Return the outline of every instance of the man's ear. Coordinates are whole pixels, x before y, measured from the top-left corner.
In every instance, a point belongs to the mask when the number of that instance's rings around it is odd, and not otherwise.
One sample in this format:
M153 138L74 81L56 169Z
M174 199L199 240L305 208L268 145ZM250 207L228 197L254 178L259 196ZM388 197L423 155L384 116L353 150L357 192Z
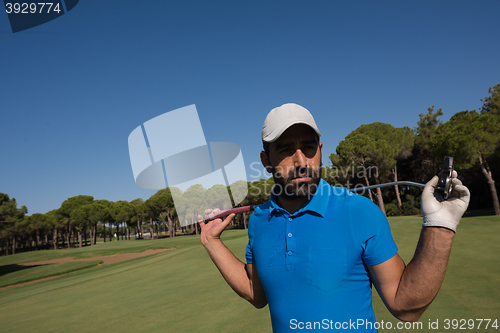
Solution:
M269 159L265 151L261 151L260 156L261 162L262 164L265 168L268 173L272 173L272 169L271 164L270 165Z

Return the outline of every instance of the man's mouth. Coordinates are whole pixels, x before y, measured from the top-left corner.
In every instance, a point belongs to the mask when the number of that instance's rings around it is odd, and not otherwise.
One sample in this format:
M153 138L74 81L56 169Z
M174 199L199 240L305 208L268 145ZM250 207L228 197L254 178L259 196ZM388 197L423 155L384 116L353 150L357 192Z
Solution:
M292 179L292 181L297 182L306 182L311 181L311 177L307 176L302 176L304 177L299 177Z

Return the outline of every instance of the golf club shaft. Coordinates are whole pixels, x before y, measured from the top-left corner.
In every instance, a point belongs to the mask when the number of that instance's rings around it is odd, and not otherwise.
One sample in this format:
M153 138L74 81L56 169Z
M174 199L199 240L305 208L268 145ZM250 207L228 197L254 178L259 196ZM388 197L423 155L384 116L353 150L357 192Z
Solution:
M250 205L224 210L213 213L208 214L204 216L204 221L207 222L215 219L224 217L234 213L234 214L246 212L253 210L257 205ZM347 190L354 192L360 191L382 187L387 187L397 185L405 185L410 186L425 187L425 184L407 181L396 181L398 182L393 182L373 185L353 188Z
M409 181L399 181L395 182L392 182L367 186L359 187L357 187L347 190L355 192L360 191L377 188L384 187L386 187L398 185L403 185L421 187L425 187L425 184L418 183Z

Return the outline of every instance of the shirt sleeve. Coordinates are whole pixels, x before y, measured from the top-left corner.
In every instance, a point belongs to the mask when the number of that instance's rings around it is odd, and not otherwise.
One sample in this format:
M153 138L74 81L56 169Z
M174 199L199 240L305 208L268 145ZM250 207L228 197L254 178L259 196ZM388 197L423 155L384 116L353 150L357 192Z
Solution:
M386 217L376 204L367 198L356 195L353 199L353 206L351 206L353 230L362 248L362 258L365 263L370 266L379 264L393 257L399 251L392 236L390 226Z

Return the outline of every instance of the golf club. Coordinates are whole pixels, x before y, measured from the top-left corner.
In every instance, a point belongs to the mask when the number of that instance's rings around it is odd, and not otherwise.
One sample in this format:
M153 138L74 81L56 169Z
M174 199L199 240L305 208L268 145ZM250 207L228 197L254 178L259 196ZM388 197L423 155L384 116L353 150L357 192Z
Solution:
M452 189L451 178L453 170L453 157L446 156L444 160L443 167L438 175L439 179L436 188L442 194L444 199L446 200L451 192ZM250 205L215 212L213 212L204 216L204 221L207 222L215 219L224 217L234 213L234 214L246 212L253 210L258 205ZM396 182L392 182L348 189L348 190L353 192L397 185L402 185L419 187L424 188L425 184L408 181L398 181Z

